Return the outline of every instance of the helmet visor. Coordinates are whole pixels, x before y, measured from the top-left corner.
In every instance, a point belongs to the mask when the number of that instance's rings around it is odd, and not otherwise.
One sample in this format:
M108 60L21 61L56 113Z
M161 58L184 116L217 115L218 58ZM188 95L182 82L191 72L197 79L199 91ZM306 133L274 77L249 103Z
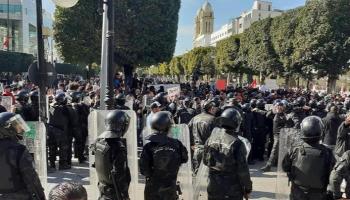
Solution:
M25 122L21 116L17 114L13 117L9 119L8 123L14 128L17 133L24 133L30 131L30 129L26 122Z

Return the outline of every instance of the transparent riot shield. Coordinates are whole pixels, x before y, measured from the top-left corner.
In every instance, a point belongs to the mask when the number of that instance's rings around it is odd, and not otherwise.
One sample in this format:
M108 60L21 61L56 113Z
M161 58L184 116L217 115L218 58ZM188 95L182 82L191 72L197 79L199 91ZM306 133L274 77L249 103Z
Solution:
M127 101L126 100L125 106L126 106L131 110L133 110L133 107L134 101L135 100L131 99Z
M9 96L2 96L1 105L5 107L8 112L11 112L12 110L13 98Z
M175 124L177 125L173 125L169 132L168 136L177 139L182 142L182 143L186 148L188 152L189 161L186 163L182 164L179 170L178 174L177 181L180 187L179 188L182 194L180 194L179 199L180 200L192 200L193 195L192 174L192 164L190 160L191 156L190 139L190 135L188 126L185 124ZM145 144L150 141L146 140L147 136L151 135L153 131L149 128L145 128L143 131L143 136L144 144Z
M206 200L207 198L207 191L208 181L209 169L202 161L199 167L197 175L193 179L193 199L198 200ZM251 144L248 139L240 136L238 138L242 141L246 149L246 158L248 161L248 157L251 150ZM212 134L216 134L220 131L224 131L224 129L216 128L215 128L212 133Z
M131 200L140 200L139 193L137 190L138 176L138 171L137 148L137 120L136 113L133 111L122 110L130 116L130 124L127 132L124 137L126 138L127 143L128 161L128 165L130 170L131 176L131 182L129 188L129 195ZM106 110L96 110L91 112L89 116L89 145L93 144L101 133L105 132L105 118L110 111ZM90 193L95 196L90 197L89 195L89 199L98 199L99 193L97 186L98 180L95 168L92 167L92 165L95 161L95 157L90 153L89 159L90 167L90 183L91 187L94 191Z
M25 133L22 141L23 143L27 148L30 154L33 156L35 168L37 172L42 185L45 190L47 189L47 167L46 146L46 129L44 123L39 122L35 121L36 122L26 122L30 128L30 131Z
M276 192L276 199L289 199L290 189L289 184L289 180L286 173L283 171L282 166L282 162L287 153L294 147L300 144L301 141L300 136L300 132L298 129L290 128L284 128L280 130L279 143L279 147L278 162L277 171Z

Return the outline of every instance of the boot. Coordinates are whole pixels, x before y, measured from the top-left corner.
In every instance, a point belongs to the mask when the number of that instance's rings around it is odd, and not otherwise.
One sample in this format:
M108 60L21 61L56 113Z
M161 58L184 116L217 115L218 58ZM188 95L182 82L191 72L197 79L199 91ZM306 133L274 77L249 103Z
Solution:
M59 170L66 170L71 169L71 165L67 164L68 163L64 163L59 165Z

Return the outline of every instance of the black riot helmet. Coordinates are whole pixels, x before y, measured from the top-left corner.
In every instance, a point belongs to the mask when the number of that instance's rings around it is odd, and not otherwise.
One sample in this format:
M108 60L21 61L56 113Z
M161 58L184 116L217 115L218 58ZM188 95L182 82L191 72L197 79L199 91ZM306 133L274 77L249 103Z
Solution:
M152 101L154 102L156 101L160 103L163 108L164 105L165 107L167 103L166 94L167 93L162 92L158 94L154 97L153 97Z
M119 94L115 97L115 101L116 105L120 106L124 106L126 101L126 98L124 94L121 93Z
M263 99L259 99L258 101L257 99L256 106L258 109L263 109L261 110L265 109L265 101Z
M246 103L242 105L242 110L245 112L250 112L251 110L251 105L248 103Z
M215 121L220 128L225 128L223 129L238 131L239 128L241 124L242 120L241 114L235 109L234 108L230 108L223 111L220 117L216 118L216 120Z
M319 117L315 116L309 116L302 121L300 125L301 129L301 138L304 139L308 140L313 139L311 140L316 140L320 139L322 131L323 131L323 125L322 121Z
M106 130L109 131L116 133L118 136L122 137L127 131L129 127L130 119L130 118L124 111L118 110L113 110L106 115L105 122Z
M26 123L20 115L14 113L8 112L2 112L4 113L0 113L0 139L7 138L12 138L23 139L23 135L24 133L29 131L30 129Z
M302 107L305 106L306 102L306 99L303 97L299 97L297 98L295 104L296 102L296 106Z
M56 94L55 99L55 101L57 104L64 105L67 103L67 98L65 94L63 93L58 93L60 94Z
M188 107L187 108L191 107L191 102L190 98L186 97L188 98L186 98L183 100L184 106Z
M255 99L251 99L250 104L252 108L256 108L256 106L257 100Z
M30 96L31 103L38 104L39 102L39 93L36 89L35 91L30 92L29 96Z
M167 134L173 123L172 120L171 113L166 111L161 111L154 114L151 119L151 128L159 132L160 133Z
M234 94L231 92L227 94L227 98L230 99L230 98L234 98Z
M15 96L16 100L21 103L27 103L29 99L29 93L25 91L21 91L16 95Z
M308 104L309 106L309 107L313 108L317 108L317 101L315 99L311 99L313 100L310 100Z
M324 101L323 100L318 102L317 103L317 108L320 110L324 110L326 107L326 105Z
M82 93L80 92L72 92L70 95L71 98L71 102L74 103L80 103L80 102L82 99Z

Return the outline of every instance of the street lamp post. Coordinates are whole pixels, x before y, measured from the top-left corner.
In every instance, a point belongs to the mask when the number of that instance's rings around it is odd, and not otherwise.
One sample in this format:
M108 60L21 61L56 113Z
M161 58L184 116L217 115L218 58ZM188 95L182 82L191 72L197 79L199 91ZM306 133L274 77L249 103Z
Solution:
M37 56L38 54L37 62L37 66L39 73L40 81L38 85L39 87L39 107L40 121L45 122L47 121L47 114L46 110L47 108L46 95L46 91L48 84L48 75L49 77L48 71L47 64L45 60L44 48L43 27L42 1L43 0L36 0L37 23L37 45L38 49ZM68 8L74 6L80 0L52 0L57 6Z

